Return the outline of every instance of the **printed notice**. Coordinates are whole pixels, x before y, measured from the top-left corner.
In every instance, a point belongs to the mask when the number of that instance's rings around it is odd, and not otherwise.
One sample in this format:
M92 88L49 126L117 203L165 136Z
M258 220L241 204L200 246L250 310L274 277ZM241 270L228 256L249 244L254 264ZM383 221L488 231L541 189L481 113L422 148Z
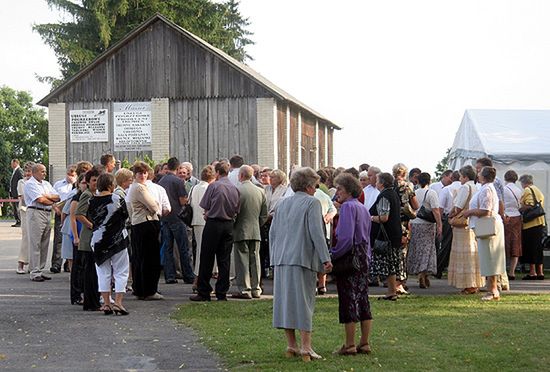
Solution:
M108 142L108 109L94 109L92 110L70 110L69 114L70 118L70 140L72 143L83 142Z
M114 130L114 151L147 151L151 150L152 135L151 122L151 102L128 102L126 103L114 103L114 114L113 118Z

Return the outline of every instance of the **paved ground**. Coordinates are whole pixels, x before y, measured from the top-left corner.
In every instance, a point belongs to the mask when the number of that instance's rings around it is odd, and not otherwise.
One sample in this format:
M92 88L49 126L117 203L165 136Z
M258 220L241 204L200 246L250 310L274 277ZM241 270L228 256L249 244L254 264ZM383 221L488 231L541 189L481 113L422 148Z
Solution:
M65 371L114 371L185 370L202 371L224 369L217 357L202 346L195 332L172 321L170 315L178 304L187 302L192 286L183 284L165 285L161 279L160 289L167 300L154 302L137 301L129 294L124 302L131 314L126 317L105 316L101 313L83 312L80 307L70 305L69 294L69 273L51 274L53 280L40 283L30 282L28 275L16 275L15 271L20 241L20 229L10 227L11 223L0 221L0 369L11 370L27 370L31 369ZM423 290L418 288L413 277L409 282L411 292L416 295L443 295L457 293L456 289L448 286L445 280L432 279L432 288ZM550 280L532 282L520 281L511 282L512 293L550 293ZM384 287L371 288L371 294L377 296L384 293ZM272 283L267 281L265 298L271 298ZM328 296L335 296L335 287L330 283ZM211 305L217 306L214 300Z

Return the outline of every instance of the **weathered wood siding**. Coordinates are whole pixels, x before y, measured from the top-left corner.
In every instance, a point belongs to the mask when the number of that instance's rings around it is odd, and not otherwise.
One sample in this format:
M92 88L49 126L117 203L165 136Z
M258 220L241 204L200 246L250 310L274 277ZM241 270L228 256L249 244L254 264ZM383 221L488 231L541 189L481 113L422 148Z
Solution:
M205 99L170 100L170 155L177 156L180 161L190 161L199 171L205 165L210 163L214 160L222 158L229 158L233 155L238 154L242 155L246 163L256 163L258 158L257 137L257 118L256 113L257 107L255 98L216 98Z
M277 105L277 127L278 159L278 166L280 170L287 171L287 145L286 114L286 106L278 102Z
M138 159L144 159L145 154L152 159L152 151L113 151L114 147L113 122L113 106L112 102L75 102L66 104L66 132L58 135L65 135L67 146L67 164L73 164L81 160L89 161L95 164L99 164L100 156L106 153L110 153L114 155L116 159L122 160L126 159L131 163ZM108 129L109 133L109 142L70 143L70 110L84 110L86 109L107 109L109 117Z
M333 153L334 149L333 138L334 129L330 128L328 128L328 135L327 133L328 141L328 149L327 147L328 155L328 162L327 166L333 166Z
M301 119L302 123L301 138L302 164L302 166L307 166L315 169L319 168L319 164L316 164L316 150L315 127L315 122L313 118L308 115L302 114Z
M327 165L325 161L326 148L325 143L325 134L324 129L325 127L323 125L319 124L318 137L319 135L319 167L322 168L326 166Z
M301 165L298 162L298 152L300 151L298 137L298 111L292 107L290 110L290 145L289 143L290 149L290 166L297 165Z
M167 97L173 99L220 97L273 97L271 93L237 69L190 38L159 20L149 26L145 32L141 32L133 39L108 56L91 70L58 94L57 98L58 102L99 101L103 100L130 101L148 100L153 97Z

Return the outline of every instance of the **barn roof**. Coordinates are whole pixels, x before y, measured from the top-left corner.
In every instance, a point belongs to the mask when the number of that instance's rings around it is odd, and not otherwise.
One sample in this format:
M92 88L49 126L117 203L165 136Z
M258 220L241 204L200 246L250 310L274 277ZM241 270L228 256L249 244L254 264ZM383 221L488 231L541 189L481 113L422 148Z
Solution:
M46 96L38 102L39 105L46 106L51 102L56 100L61 93L83 77L97 66L102 63L121 48L139 35L154 23L159 21L164 23L200 47L215 55L238 70L243 74L262 86L273 95L277 99L291 103L308 112L336 129L341 129L340 127L291 95L245 64L238 61L221 50L213 46L207 42L176 24L160 14L156 14L147 20L93 60L90 64L82 69L76 74Z

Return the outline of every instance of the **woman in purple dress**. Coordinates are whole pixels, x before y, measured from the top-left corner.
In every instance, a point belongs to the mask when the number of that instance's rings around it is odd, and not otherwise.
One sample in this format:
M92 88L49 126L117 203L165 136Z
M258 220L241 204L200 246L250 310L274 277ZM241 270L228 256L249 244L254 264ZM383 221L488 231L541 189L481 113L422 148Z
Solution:
M357 200L362 190L358 180L350 174L343 173L334 180L337 187L337 195L338 201L341 205L339 223L336 229L337 242L331 250L332 260L337 259L353 249L360 264L360 269L347 276L337 276L337 286L339 305L339 323L344 324L345 334L345 343L337 353L341 355L353 355L357 353L370 353L369 336L372 318L368 296L368 255L369 257L371 219L367 208ZM357 322L360 322L361 330L361 337L358 347L355 346L355 330Z

